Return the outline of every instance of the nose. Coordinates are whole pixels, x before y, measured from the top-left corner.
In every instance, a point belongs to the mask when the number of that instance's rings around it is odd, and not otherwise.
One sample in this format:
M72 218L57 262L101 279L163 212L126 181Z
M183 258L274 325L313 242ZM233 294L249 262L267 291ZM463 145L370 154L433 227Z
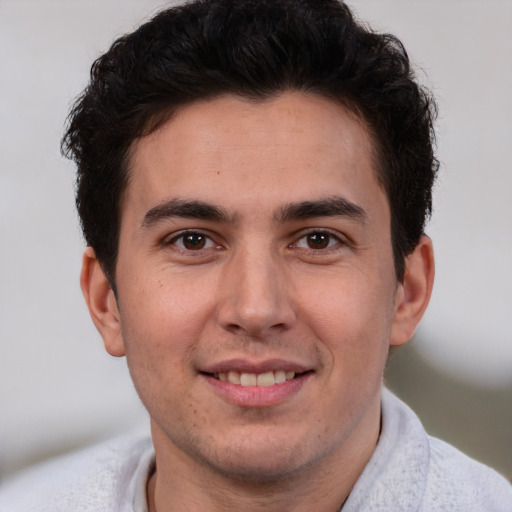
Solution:
M289 329L294 323L296 316L291 297L291 284L287 278L283 262L269 251L253 250L246 249L239 254L233 256L224 269L220 294L222 298L218 306L217 315L218 321L222 328L236 334L248 335L254 337L262 337Z

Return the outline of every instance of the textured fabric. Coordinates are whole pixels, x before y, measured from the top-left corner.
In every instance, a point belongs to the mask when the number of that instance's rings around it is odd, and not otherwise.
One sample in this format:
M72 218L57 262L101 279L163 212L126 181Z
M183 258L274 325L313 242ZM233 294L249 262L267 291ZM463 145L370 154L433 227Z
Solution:
M404 404L388 391L383 391L382 432L374 453L343 507L342 512L512 512L512 486L493 470L469 458L448 444L427 435L415 414ZM0 512L147 512L146 497L146 482L154 463L154 455L150 437L121 438L84 451L49 462L27 472L0 487Z
M147 512L145 493L145 485L153 460L153 448L149 436L121 438L69 455L50 461L27 471L0 487L0 512Z
M413 411L387 390L383 390L382 405L382 431L375 451L343 507L343 512L512 512L512 486L500 475L493 470L475 461L441 440L428 436Z

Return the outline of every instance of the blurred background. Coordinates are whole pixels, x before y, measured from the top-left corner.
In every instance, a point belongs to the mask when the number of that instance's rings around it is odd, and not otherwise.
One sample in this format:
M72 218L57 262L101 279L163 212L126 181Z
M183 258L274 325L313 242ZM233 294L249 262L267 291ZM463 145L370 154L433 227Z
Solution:
M85 87L91 62L119 36L156 12L165 2L151 0L0 0L0 479L32 463L91 442L144 426L148 418L134 391L123 359L108 357L85 309L78 282L83 244L74 207L73 189L74 169L58 152L64 121L73 98ZM443 165L435 193L435 213L427 232L435 243L437 262L436 284L430 308L413 341L390 358L386 383L415 409L429 431L512 478L512 163L512 1L508 0L385 0L352 0L347 3L377 30L391 32L403 41L422 81L432 89L439 99L438 155Z

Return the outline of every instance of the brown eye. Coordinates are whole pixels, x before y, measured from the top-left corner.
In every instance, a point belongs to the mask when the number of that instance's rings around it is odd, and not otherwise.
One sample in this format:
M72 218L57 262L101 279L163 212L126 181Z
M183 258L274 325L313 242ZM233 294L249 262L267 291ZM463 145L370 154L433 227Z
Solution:
M311 233L306 236L307 244L309 248L314 249L323 249L327 248L330 244L332 236L327 233Z
M322 251L344 245L342 239L329 231L319 230L317 231L312 231L303 235L293 246L299 249L314 251Z
M190 231L186 232L183 232L169 241L169 245L173 246L183 251L188 251L195 252L211 249L217 246L213 240L210 237L203 233L198 231Z
M204 248L206 244L207 237L199 233L190 233L182 236L183 244L183 248L190 250L199 250Z

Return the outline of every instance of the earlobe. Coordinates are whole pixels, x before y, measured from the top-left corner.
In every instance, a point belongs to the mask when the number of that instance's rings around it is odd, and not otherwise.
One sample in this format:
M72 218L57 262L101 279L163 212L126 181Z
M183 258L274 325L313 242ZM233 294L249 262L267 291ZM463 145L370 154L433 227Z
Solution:
M105 348L110 355L120 357L125 355L124 343L122 338L120 316L115 296L108 280L92 248L88 247L84 253L82 263L82 268L80 280L81 288L91 316L92 320L103 339Z
M423 235L414 251L406 259L406 268L403 282L399 284L396 296L395 308L391 336L390 345L402 345L411 339L428 305L432 291L434 278L434 258L432 242L427 236Z

